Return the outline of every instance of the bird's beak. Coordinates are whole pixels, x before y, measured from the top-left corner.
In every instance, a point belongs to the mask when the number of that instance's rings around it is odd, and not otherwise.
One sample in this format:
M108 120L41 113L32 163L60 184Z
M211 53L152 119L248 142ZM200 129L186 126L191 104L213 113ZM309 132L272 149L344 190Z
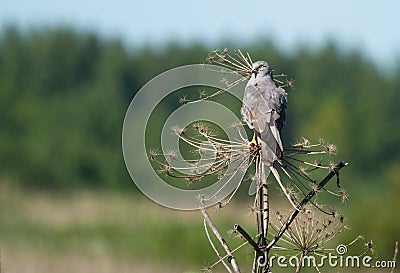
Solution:
M252 75L253 73L256 78L258 73L257 70L252 70Z

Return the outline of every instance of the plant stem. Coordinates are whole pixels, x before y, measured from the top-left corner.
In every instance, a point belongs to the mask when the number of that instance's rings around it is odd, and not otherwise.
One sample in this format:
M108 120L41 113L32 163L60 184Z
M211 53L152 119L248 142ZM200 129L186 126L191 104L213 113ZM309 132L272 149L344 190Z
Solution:
M213 232L216 237L229 256L228 255L228 260L232 266L233 269L235 273L240 273L240 269L234 256L233 255L231 250L225 240L220 233L217 228L212 221L207 212L204 208L201 208L201 212L207 224Z

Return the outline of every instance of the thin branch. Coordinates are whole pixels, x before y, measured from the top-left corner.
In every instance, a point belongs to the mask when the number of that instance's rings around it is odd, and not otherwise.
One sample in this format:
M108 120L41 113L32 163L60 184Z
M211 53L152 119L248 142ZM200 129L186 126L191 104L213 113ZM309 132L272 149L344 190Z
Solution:
M230 268L226 262L225 263L224 257L221 256L218 250L212 241L211 237L208 231L206 220L204 218L204 227L206 234L207 237L211 246L218 257L219 259L217 263L220 261L222 262L222 263L225 267L229 273L233 273L232 272ZM213 267L216 263L213 265L212 265Z
M205 221L212 231L228 255L228 262L230 262L235 273L240 273L240 269L236 260L232 253L231 249L230 248L212 221L207 212L204 208L201 208L201 212L203 216Z
M240 233L247 242L252 245L255 251L261 251L258 245L257 244L251 237L240 225L236 224L234 226L234 230Z
M295 273L299 273L302 267L302 262L305 254L306 253L302 252L299 260L300 261L297 266Z
M288 193L282 182L280 178L280 176L276 169L272 166L271 165L270 169L279 185L281 187L282 191L292 206L296 209L296 206L293 201L291 197Z
M395 242L395 246L393 260L396 264L396 261L398 253L398 241ZM394 266L391 271L391 273L393 273L395 268Z

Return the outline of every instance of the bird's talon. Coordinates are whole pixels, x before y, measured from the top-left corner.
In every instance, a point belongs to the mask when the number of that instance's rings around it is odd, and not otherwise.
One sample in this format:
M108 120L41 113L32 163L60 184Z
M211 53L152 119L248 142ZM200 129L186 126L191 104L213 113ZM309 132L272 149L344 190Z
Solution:
M253 148L257 146L259 144L253 139L252 141L247 144L248 149L249 148Z
M259 144L258 144L256 135L254 132L253 138L247 145L248 148L251 149L255 149L253 148L258 147Z

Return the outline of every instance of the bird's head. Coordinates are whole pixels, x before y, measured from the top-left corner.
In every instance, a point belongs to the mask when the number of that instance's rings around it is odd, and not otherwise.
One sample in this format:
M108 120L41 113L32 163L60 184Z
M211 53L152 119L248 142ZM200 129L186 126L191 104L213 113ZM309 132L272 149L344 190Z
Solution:
M253 73L255 78L259 77L263 77L267 75L272 75L272 70L268 63L264 61L258 61L252 64L252 75Z

